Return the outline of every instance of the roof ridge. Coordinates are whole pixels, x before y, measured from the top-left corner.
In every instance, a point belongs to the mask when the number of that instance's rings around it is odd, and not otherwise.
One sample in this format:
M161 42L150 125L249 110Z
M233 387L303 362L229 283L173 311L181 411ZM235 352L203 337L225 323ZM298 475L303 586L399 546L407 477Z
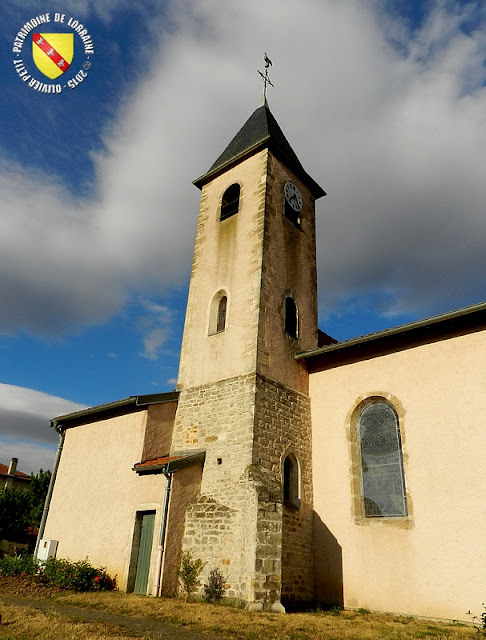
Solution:
M289 168L290 168L310 185L315 197L326 195L324 191L307 173L266 102L255 110L236 134L204 175L194 181L195 186L200 188L216 175L220 173L226 168L238 162L248 155L255 152L263 147L269 147L284 159Z

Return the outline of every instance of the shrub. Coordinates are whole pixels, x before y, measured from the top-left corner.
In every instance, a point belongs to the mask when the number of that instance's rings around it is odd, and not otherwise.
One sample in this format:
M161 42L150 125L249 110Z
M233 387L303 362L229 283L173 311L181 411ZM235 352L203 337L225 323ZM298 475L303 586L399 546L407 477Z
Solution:
M222 574L217 567L210 571L207 584L204 584L204 593L205 591L204 599L208 602L212 602L219 601L223 598L225 593L224 578Z
M17 575L22 577L31 575L39 583L77 591L100 591L116 589L116 579L107 574L104 567L96 568L91 566L87 559L82 561L74 562L62 559L50 558L40 566L30 555L4 557L0 562L0 575L10 576Z
M201 559L193 557L190 551L182 552L178 571L179 583L185 597L186 601L190 594L194 592L200 584L199 577L203 569L205 564Z
M116 579L107 574L104 567L96 568L91 566L87 559L82 561L75 562L71 562L67 560L50 558L46 562L41 572L42 576L42 581L59 587L81 592L100 590L113 590L116 586Z
M8 576L19 575L34 575L38 570L38 566L33 557L25 554L19 554L21 555L7 556L1 559L0 560L0 575Z

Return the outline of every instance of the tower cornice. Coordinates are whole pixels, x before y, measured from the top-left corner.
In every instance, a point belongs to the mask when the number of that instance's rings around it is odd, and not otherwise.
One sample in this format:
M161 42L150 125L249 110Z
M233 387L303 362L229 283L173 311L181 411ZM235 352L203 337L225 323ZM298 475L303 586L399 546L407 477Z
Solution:
M305 170L270 110L266 102L254 112L222 153L205 174L193 181L194 185L200 189L213 179L250 156L265 148L267 148L301 179L309 188L315 199L325 196L326 192L320 186Z

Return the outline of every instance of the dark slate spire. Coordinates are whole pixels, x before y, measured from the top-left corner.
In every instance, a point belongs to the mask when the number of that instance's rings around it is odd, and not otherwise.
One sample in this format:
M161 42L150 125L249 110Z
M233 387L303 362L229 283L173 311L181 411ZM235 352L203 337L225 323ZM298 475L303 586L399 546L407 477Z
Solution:
M307 184L309 185L316 198L326 195L322 188L306 173L297 156L290 145L265 101L250 117L226 148L213 164L207 173L193 182L199 189L207 182L218 174L252 154L267 147L277 156Z

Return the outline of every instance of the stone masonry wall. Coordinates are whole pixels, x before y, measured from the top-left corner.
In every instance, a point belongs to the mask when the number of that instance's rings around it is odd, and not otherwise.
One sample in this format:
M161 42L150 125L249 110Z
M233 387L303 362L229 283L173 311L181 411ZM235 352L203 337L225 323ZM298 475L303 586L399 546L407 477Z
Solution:
M283 459L291 450L297 459L300 467L300 507L283 504L281 565L282 585L282 600L303 601L310 601L314 599L313 524L313 512L311 432L310 401L309 397L262 377L258 377L256 391L256 407L253 463L265 471L273 480L280 504L275 500L276 508L282 510L282 481ZM257 548L257 566L264 565L270 549L264 544L259 544ZM258 518L259 540L261 532L269 529L265 519Z
M253 600L253 584L252 575L255 559L256 499L255 492L249 484L248 472L252 459L252 441L254 414L255 375L247 375L182 391L180 395L171 452L205 449L206 453L200 496L188 506L183 547L207 563L201 577L203 584L211 568L218 568L225 576L228 596Z
M310 406L308 397L265 378L248 375L181 392L175 424L172 452L205 449L206 455L200 495L187 509L183 547L207 563L201 579L203 583L212 568L217 567L225 576L228 596L261 602L268 610L281 599L308 601L314 599L314 582L312 548L312 504ZM282 504L282 461L289 451L293 452L300 465L301 487L301 509Z

